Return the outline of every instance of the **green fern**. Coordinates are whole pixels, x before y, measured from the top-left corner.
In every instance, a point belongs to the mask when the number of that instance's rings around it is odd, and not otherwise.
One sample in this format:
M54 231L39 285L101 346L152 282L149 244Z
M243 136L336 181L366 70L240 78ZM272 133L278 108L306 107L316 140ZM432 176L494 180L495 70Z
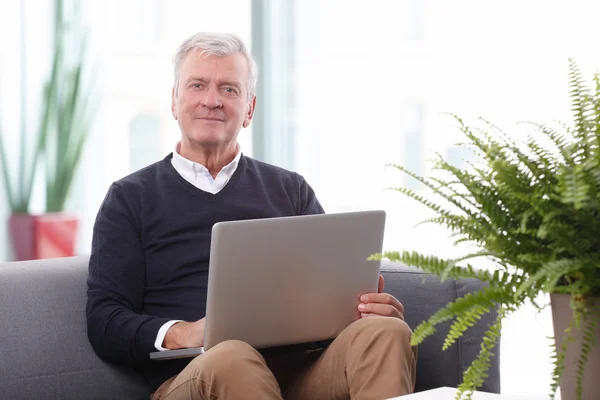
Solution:
M467 397L484 382L494 347L499 338L502 319L528 302L541 310L546 306L535 303L540 293L562 293L571 295L574 321L565 333L567 338L572 337L572 329L583 329L583 345L577 366L577 393L581 399L583 371L589 354L595 343L594 328L600 321L600 310L582 307L586 300L600 296L600 150L600 74L594 74L592 90L587 87L586 82L574 61L570 60L570 97L574 120L573 125L528 123L536 132L519 144L491 122L481 119L483 127L469 127L460 117L450 114L468 141L459 145L470 150L475 158L465 169L455 167L438 155L433 162L433 172L440 172L442 176L422 177L399 165L392 166L423 184L434 196L429 197L405 188L392 188L434 211L436 216L421 222L438 224L449 229L457 244L465 244L480 249L455 259L445 259L410 251L388 252L372 256L372 259L387 259L418 267L443 279L475 278L489 284L479 292L468 294L450 303L415 328L411 344L417 345L434 333L441 322L453 321L443 345L444 350L453 345L460 336L490 310L499 308L498 319L487 329L479 354L464 374L457 398L464 393ZM561 348L553 350L552 395L557 390L564 367L565 340ZM485 256L496 268L493 272L474 269L468 261Z

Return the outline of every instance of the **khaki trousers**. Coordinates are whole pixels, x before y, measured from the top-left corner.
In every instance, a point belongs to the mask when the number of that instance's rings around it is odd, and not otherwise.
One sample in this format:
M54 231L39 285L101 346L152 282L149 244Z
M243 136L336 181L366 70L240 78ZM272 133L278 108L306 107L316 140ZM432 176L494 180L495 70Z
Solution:
M165 382L153 396L153 400L203 399L288 399L293 400L312 399L384 399L414 392L417 349L410 346L411 329L401 319L381 317L368 317L359 320L349 326L325 349L282 354L265 352L264 356L246 343L239 341L229 341L221 343L193 360L181 373Z

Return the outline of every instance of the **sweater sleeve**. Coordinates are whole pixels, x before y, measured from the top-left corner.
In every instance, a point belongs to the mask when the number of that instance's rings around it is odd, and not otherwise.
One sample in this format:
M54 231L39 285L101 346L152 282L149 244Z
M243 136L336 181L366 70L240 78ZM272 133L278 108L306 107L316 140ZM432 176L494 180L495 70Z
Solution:
M307 182L301 175L297 175L300 180L300 215L324 214L325 212L317 198L314 191Z
M88 287L88 298L86 310L88 337L93 348L100 357L110 361L121 363L131 363L149 359L149 353L156 350L154 344L160 327L171 319L142 314L145 285L145 257L140 237L139 212L128 203L120 186L115 183L110 188L99 211L95 222L89 266Z

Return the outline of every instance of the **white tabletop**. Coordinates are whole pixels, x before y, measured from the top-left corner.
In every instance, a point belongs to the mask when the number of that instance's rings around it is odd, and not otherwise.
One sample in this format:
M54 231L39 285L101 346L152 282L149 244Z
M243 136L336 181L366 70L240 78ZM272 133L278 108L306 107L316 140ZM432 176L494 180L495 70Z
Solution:
M454 400L456 392L456 388L444 387L421 392L394 398L388 400ZM481 392L473 392L472 400L547 400L547 397L525 395L521 396L517 395L504 395Z

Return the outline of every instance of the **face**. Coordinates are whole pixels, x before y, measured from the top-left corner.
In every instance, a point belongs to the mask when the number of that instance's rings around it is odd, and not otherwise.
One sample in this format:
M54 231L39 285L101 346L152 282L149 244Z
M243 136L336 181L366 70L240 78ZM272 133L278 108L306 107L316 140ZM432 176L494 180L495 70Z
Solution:
M248 65L241 53L223 57L213 56L201 56L201 50L192 50L185 58L180 70L178 88L173 88L172 101L172 115L177 120L183 135L182 139L201 146L208 147L227 145L237 140L237 136L242 127L246 127L250 124L253 114L255 102L255 98L248 100L247 84L248 74Z

